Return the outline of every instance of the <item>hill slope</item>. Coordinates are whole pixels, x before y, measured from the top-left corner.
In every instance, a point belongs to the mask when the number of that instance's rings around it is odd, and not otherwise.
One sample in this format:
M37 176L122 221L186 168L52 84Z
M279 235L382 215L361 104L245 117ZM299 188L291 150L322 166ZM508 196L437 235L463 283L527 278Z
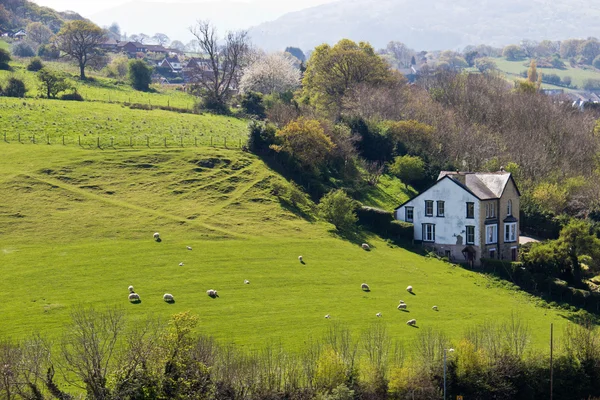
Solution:
M325 42L332 44L343 38L370 42L376 47L384 47L390 40L399 40L416 49L433 50L462 48L467 45L483 43L498 46L515 43L525 38L536 40L548 39L557 40L572 37L599 36L600 29L595 22L600 15L600 4L581 0L561 0L550 2L546 0L536 0L525 2L519 0L495 1L456 0L426 0L418 2L403 0L383 0L375 2L368 0L345 0L287 14L274 21L262 24L251 29L251 35L257 46L272 50L280 50L288 46L297 46L307 50Z
M36 331L59 336L73 306L121 306L135 320L153 316L166 318L176 312L189 310L200 316L200 330L224 341L257 348L272 340L297 349L310 335L319 336L333 320L344 323L357 333L380 312L392 335L408 343L419 331L404 324L410 318L416 318L419 326L440 328L455 338L469 325L489 320L503 320L516 312L531 326L537 346L545 344L547 324L564 325L565 321L557 311L538 307L531 298L519 292L499 288L483 276L394 247L374 237L363 237L374 249L366 253L358 245L331 235L328 224L304 219L289 205L270 193L274 182L285 182L256 157L240 151L204 147L177 149L87 150L71 146L0 143L0 259L0 313L9 324L0 324L0 337L21 337ZM131 284L141 296L142 303L134 306L127 301L127 286ZM163 293L172 293L176 301L172 306L162 301ZM395 309L401 298L410 305L407 313ZM220 297L214 300L205 295L208 289L218 289ZM360 285L366 281L371 287L371 293L361 292ZM163 241L159 244L152 239L153 232L160 232ZM410 283L417 293L413 297L404 290ZM298 255L303 255L306 265L299 264ZM324 314L332 314L332 320L323 319ZM431 311L436 304L441 311Z

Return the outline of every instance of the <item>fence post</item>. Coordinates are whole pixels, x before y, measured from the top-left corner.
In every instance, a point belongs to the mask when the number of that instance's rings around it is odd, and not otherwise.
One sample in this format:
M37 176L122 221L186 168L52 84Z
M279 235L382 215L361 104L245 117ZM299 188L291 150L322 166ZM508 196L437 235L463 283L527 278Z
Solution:
M213 138L211 135L210 140L210 145L212 148L213 144Z
M147 143L147 144L148 149L150 146L149 137L150 136L146 135Z
M183 144L183 136L180 136L180 142L182 149L184 147Z
M114 141L114 137L111 137L110 140L110 147L113 147L114 149L114 143L113 145Z
M62 144L65 145L65 137L63 134L62 139Z
M35 144L36 143L35 140L35 134L33 134L32 139L32 143Z
M242 148L242 142L240 137L239 142L239 147Z
M168 138L164 137L164 147L167 148L167 139Z
M101 148L100 143L100 136L98 136L97 139L97 147L100 148Z
M50 145L51 143L50 144L49 134L47 134L47 144Z
M19 132L18 135L18 142L21 143L20 134Z
M197 146L197 137L194 137L194 142L196 148Z
M79 134L78 139L78 143L81 148L81 137Z
M227 148L227 139L225 136L224 141L224 147Z
M5 131L4 134L4 140L7 144L8 143L7 139L7 135Z
M131 137L130 135L130 147L133 147L132 135Z

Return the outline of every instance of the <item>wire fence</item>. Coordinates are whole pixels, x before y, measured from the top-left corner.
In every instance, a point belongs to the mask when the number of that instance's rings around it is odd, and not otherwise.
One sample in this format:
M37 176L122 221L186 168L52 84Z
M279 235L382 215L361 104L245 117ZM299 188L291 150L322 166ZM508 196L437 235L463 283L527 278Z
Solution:
M89 149L116 149L139 148L169 148L212 147L234 149L243 149L246 145L246 140L241 138L234 139L225 137L185 135L177 136L154 136L144 135L140 136L130 135L113 136L93 135L52 135L20 134L10 135L3 133L1 143L10 144L56 145L65 146L76 146Z

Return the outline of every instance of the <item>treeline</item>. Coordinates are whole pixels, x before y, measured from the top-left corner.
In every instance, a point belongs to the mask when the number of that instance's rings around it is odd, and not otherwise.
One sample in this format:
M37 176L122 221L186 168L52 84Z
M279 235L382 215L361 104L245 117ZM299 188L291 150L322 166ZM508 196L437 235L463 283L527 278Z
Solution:
M98 311L80 308L72 313L72 320L61 339L53 343L40 335L18 342L0 341L0 399L74 399L82 394L92 400L125 399L351 399L440 399L444 385L444 355L446 359L446 386L449 399L459 395L474 399L547 399L550 393L550 362L548 352L536 350L531 344L531 333L526 323L515 316L504 322L490 322L477 326L466 325L462 337L452 342L443 332L424 327L407 329L420 329L410 342L398 342L392 338L383 322L372 324L360 332L351 332L345 326L331 321L321 337L309 339L294 352L285 351L280 345L271 344L254 351L244 351L232 345L222 344L207 336L195 333L199 318L188 313L175 314L167 323L149 320L132 324L117 310ZM553 395L561 399L577 399L600 396L600 388L595 383L600 377L600 335L594 324L568 324L554 348L554 372Z
M40 6L28 0L4 0L0 5L0 27L7 29L20 29L33 22L40 22L55 33L58 32L65 21L74 20L83 20L83 17L73 12L58 12L50 8Z

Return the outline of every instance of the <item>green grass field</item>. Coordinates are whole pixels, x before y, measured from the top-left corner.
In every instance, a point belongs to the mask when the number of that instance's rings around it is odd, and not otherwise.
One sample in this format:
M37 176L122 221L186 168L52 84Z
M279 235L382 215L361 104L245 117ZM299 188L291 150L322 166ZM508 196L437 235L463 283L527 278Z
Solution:
M6 323L0 324L0 337L20 338L37 331L56 338L69 320L70 309L83 305L122 307L134 321L151 316L166 318L177 312L189 310L199 316L199 330L225 342L231 342L245 348L260 348L270 342L281 342L287 349L301 348L309 336L320 336L331 322L343 322L358 334L381 312L392 336L407 344L421 331L406 325L408 319L417 318L419 328L437 327L456 339L469 326L489 321L502 321L515 313L530 325L536 347L546 346L549 323L554 322L559 332L568 315L538 306L529 295L498 287L482 275L390 245L374 236L360 238L372 244L372 252L363 251L359 245L334 236L328 223L304 220L271 194L272 184L284 181L259 159L241 151L202 147L177 149L88 150L73 146L49 146L0 142L0 314ZM380 193L371 194L367 204L389 208L395 192L401 202L402 185L385 177ZM140 305L127 302L127 285L133 285L143 300ZM176 303L169 305L162 300L163 293L173 293ZM408 313L395 309L401 298L409 304ZM220 297L212 300L205 294L208 289L218 289ZM367 282L373 291L366 293L359 289L362 282ZM163 241L159 244L152 239L153 232L160 232ZM406 293L406 285L414 286L416 295ZM304 256L305 266L298 262L298 255ZM122 118L120 107L113 116ZM5 118L6 111L0 108L0 117Z
M0 40L0 48L2 49L9 50L10 46L8 43L2 40Z
M582 91L585 79L600 79L600 74L597 70L591 69L586 70L579 68L573 68L567 65L565 69L547 68L539 68L539 71L543 74L555 74L561 77L570 76L572 79L572 84L577 86ZM494 61L500 70L506 73L510 74L510 78L514 78L522 72L527 70L529 65L529 61L509 61L503 58L495 58ZM543 88L561 88L569 90L565 88L544 83Z

